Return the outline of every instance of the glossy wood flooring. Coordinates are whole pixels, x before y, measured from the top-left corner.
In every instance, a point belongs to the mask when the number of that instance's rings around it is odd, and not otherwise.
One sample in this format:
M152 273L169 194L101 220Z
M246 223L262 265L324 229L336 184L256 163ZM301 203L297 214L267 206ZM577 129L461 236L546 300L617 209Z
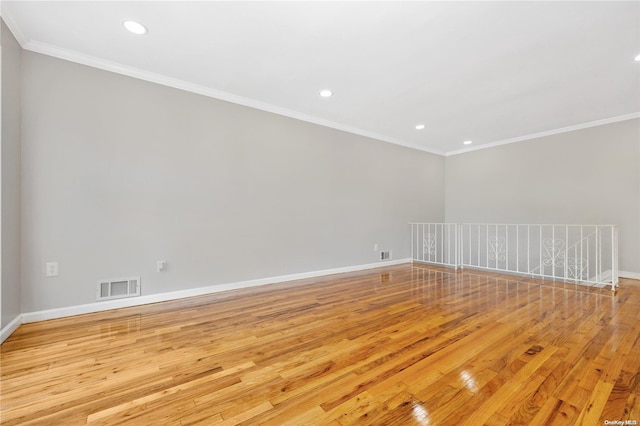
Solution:
M492 274L461 272L405 264L393 267L268 286L25 325L21 326L1 347L1 425L30 424L53 425L192 425L240 424L301 425L499 425L514 424L604 425L606 421L640 420L640 282L624 280L616 296L607 290L592 290Z

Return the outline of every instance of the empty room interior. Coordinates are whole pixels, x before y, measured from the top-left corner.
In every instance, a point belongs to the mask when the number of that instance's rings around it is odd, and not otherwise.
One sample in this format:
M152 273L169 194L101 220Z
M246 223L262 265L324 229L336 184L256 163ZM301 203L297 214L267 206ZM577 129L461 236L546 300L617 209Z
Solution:
M640 1L490 2L1 1L0 296L0 424L5 425L348 425L637 425L640 420Z

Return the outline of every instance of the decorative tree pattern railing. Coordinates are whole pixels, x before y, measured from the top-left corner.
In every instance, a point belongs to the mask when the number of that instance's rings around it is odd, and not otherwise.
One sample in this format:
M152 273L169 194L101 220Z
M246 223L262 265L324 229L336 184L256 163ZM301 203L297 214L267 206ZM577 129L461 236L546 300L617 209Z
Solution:
M456 224L448 223L412 223L412 260L419 262L430 263L453 267L482 269L602 287L610 284L614 291L618 281L618 242L617 227L613 225L516 224L497 224L475 223Z

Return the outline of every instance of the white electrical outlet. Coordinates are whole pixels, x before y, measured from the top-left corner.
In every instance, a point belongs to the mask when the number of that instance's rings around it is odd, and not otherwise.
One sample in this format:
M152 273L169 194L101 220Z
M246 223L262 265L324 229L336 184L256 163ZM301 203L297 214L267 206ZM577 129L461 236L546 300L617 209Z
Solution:
M379 243L374 243L373 248L373 250L377 252L379 247L378 244Z
M157 272L165 272L167 268L167 262L162 260L163 261L157 261Z
M46 277L54 277L59 275L58 270L58 262L47 262L46 265Z

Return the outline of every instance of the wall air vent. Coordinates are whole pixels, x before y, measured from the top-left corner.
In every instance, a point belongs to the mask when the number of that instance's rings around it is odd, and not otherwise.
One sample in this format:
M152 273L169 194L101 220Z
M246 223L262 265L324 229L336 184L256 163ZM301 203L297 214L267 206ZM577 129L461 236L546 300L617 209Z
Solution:
M389 251L382 251L381 254L381 260L387 260L391 259L391 252Z
M97 285L97 301L116 299L136 296L140 296L140 277L128 277L130 278L108 279L99 281Z

